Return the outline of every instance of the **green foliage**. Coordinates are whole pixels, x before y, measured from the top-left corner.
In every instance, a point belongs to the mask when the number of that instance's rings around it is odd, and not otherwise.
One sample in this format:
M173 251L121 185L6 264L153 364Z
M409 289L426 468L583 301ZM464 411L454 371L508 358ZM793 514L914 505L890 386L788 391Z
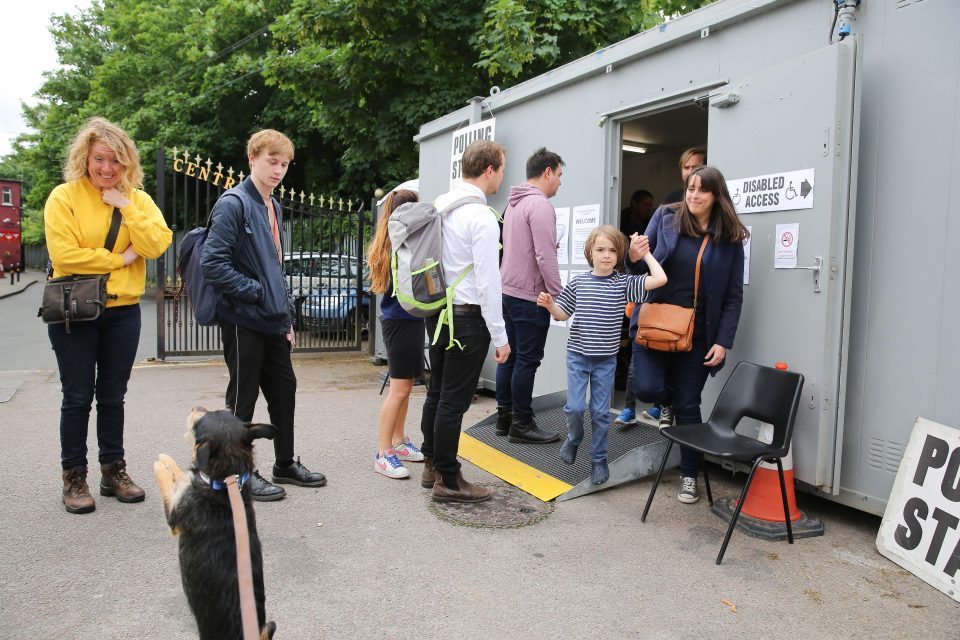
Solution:
M43 210L24 210L21 219L21 237L24 245L45 245L44 224Z
M164 0L97 0L87 9L51 18L51 30L63 69L47 72L36 107L24 107L25 119L36 132L20 137L2 167L14 167L25 183L25 203L39 212L52 188L59 183L66 149L84 119L98 114L120 124L139 144L148 190L152 190L156 150L173 146L246 170L245 141L253 131L269 126L291 136L298 152L285 183L319 195L337 193L354 198L416 175L419 160L413 138L420 125L463 106L472 95L485 95L490 85L518 83L702 5L709 0L463 0L457 4L439 0L407 0L393 4L372 0Z

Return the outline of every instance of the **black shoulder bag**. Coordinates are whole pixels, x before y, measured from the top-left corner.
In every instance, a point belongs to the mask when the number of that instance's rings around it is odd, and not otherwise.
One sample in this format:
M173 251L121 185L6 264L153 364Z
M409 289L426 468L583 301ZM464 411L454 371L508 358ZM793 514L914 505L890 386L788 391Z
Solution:
M54 270L51 265L43 291L42 305L37 314L47 324L65 324L66 332L70 333L70 322L92 321L100 317L108 299L117 299L117 295L107 294L107 284L110 274L73 275L50 279ZM114 208L110 228L103 246L112 252L118 236L121 219L119 208Z

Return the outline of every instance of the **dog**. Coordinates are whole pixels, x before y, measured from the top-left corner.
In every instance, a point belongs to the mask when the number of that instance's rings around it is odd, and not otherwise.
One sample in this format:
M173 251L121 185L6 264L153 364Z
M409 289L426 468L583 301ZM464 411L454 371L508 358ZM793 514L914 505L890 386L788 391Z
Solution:
M274 622L266 622L262 551L256 527L249 482L254 468L252 442L259 438L273 439L279 432L274 425L245 423L227 410L210 411L198 406L187 419L188 430L186 436L193 444L193 467L186 473L166 454L159 455L154 467L168 525L179 540L179 561L183 588L197 624L201 640L243 640L243 634L238 587L236 547L231 507L224 479L237 475L245 510L249 539L257 622L261 640L271 640L276 628Z

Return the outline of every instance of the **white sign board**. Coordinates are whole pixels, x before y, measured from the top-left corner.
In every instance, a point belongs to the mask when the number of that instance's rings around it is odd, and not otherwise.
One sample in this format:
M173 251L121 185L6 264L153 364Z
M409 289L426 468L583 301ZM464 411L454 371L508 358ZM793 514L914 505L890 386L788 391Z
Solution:
M559 265L564 265L569 264L569 252L568 250L569 242L568 238L570 225L570 207L561 207L555 209L556 217L557 243L557 260Z
M743 284L748 286L749 282L750 272L751 252L752 226L747 226L748 236L743 242L744 250L744 269Z
M600 204L573 206L571 235L572 245L571 249L572 255L571 264L589 264L584 252L587 239L592 231L600 225Z
M897 475L875 543L880 553L960 603L960 477L960 430L918 417L915 423Z
M568 282L569 278L569 272L566 270L560 270L560 276L561 284L565 287ZM568 326L568 321L559 321L553 318L552 314L550 320L550 325L564 327Z
M461 162L463 154L469 144L477 140L494 140L495 130L495 117L452 132L450 176L450 190L454 189L462 180Z
M734 205L739 214L776 211L811 209L814 205L814 169L803 170L737 179L726 181Z
M799 236L799 223L776 224L774 256L774 268L780 269L783 268L789 269L796 268L797 264Z

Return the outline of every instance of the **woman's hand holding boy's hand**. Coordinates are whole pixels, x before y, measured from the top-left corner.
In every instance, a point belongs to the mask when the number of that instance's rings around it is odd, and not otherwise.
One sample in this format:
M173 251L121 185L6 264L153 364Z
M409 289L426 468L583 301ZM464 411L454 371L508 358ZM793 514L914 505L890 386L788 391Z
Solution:
M649 241L647 237L634 232L630 239L629 258L631 262L637 262L644 258L644 256L649 252Z
M538 296L537 301L537 305L541 307L548 308L554 304L554 300L551 294L545 292L541 292Z

